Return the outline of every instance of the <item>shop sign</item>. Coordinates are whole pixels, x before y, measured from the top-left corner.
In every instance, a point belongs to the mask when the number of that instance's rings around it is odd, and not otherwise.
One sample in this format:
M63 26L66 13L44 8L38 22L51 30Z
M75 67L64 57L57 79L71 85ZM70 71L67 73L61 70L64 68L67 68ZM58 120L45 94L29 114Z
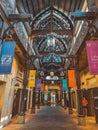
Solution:
M92 74L97 75L98 73L98 40L89 40L91 41L86 41L87 57L88 57L89 70L90 74Z
M12 65L14 54L15 47L16 43L11 41L7 41L9 42L3 42L0 54L0 74L10 74L11 73Z

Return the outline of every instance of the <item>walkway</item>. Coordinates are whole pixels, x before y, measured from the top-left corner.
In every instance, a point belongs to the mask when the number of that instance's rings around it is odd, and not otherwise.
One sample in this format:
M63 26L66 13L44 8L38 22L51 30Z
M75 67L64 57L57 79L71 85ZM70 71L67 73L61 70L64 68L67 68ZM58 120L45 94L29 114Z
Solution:
M79 126L77 121L76 114L74 114L70 116L68 115L67 111L66 111L62 108L60 106L54 107L44 106L46 107L42 107L37 113L32 115L32 118L30 113L29 115L28 113L29 120L26 121L26 123L21 125L22 124L17 124L14 122L13 122L4 128L2 129L5 130L93 130L91 129L95 130L98 130L98 125L96 125L94 121L92 122L90 122L91 120L88 121L86 126Z

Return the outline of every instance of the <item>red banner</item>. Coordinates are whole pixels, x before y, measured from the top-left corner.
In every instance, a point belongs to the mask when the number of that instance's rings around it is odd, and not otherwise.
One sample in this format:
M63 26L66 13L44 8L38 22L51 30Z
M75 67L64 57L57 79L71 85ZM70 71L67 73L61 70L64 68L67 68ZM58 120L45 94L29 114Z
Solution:
M98 72L98 41L96 40L92 40L90 41L86 41L87 54L88 58L89 68L90 73L92 74L96 74L97 76Z
M64 91L62 89L62 84L60 84L60 92Z
M68 70L68 86L71 87L76 87L76 82L75 71L73 70Z

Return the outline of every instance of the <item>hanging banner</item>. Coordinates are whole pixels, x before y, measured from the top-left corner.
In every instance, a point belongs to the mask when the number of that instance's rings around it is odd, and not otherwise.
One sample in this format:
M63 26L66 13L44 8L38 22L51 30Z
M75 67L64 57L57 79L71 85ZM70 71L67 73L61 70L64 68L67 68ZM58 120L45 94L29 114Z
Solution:
M90 41L86 41L87 54L88 58L89 70L91 74L93 74L97 75L98 73L98 41L96 40L92 40Z
M63 91L67 91L68 90L67 79L63 79L62 82L62 87Z
M37 78L36 90L41 90L41 79Z
M60 82L60 92L64 91L62 89L62 84Z
M41 84L41 92L44 92L44 84Z
M48 91L48 85L45 85L45 91Z
M9 42L3 42L0 54L0 74L10 74L11 72L12 65L14 54L15 47L16 43L11 41L7 41Z
M29 72L28 85L30 87L35 87L36 79L36 70L30 70Z
M76 82L75 71L73 70L68 70L68 86L71 87L76 87Z

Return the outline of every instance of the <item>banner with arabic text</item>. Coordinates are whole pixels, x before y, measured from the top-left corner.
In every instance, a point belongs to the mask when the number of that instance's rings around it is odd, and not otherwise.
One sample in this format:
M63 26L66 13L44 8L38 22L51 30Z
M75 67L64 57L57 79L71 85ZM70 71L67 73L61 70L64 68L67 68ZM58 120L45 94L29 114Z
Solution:
M0 74L10 74L11 72L13 59L14 55L15 47L16 43L12 41L7 41L9 42L3 42L0 54Z
M35 87L36 79L36 70L30 70L29 72L28 85L30 87Z
M97 75L98 73L98 40L89 40L91 41L86 41L87 57L88 57L89 70L90 74L94 74Z
M63 79L62 82L62 87L63 91L69 90L68 89L68 84L67 86L68 82L67 84L67 79Z
M36 89L37 90L41 90L41 79L39 78L37 78Z
M75 70L68 70L68 86L71 87L76 87L76 83Z

